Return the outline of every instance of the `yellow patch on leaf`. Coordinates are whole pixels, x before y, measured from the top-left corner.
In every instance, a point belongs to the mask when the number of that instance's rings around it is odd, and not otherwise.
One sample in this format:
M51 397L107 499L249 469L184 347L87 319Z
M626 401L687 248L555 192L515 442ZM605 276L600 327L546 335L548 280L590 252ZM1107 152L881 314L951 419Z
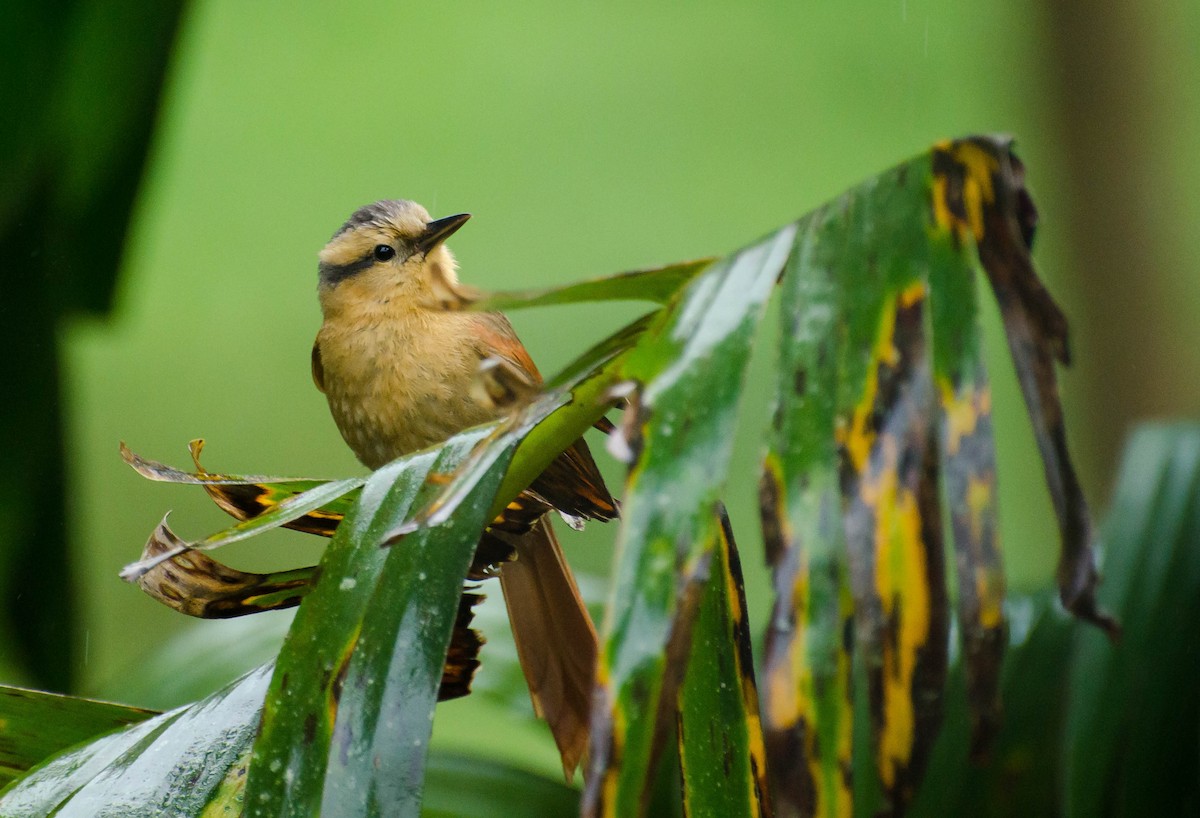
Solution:
M898 484L899 451L895 441L887 437L881 446L882 466L876 485L863 485L863 498L875 510L876 586L884 619L899 618L895 642L885 637L882 644L882 674L883 718L878 761L881 779L887 789L895 785L897 770L907 765L913 749L916 716L912 693L918 649L928 642L931 618L929 589L926 585L925 547L921 535L921 518L917 497L908 489Z
M995 197L992 176L1000 168L997 159L972 141L938 143L934 149L947 154L964 169L962 196L965 219L953 212L948 203L947 180L941 176L934 177L933 186L933 211L935 221L942 229L955 232L963 239L969 233L977 243L982 239L984 232L984 206L994 202Z
M974 434L980 419L989 415L991 411L991 399L990 388L986 386L973 389L965 389L957 393L948 380L939 377L938 387L944 416L946 439L946 453L951 456L957 454L962 439Z
M843 446L855 470L860 474L865 472L869 456L876 439L876 430L869 428L869 420L873 412L879 385L879 364L894 366L899 362L900 355L894 343L894 338L897 308L909 308L927 296L927 284L922 281L915 281L898 293L890 294L882 304L880 325L868 369L862 397L854 409L848 424L840 419L835 433L838 443Z

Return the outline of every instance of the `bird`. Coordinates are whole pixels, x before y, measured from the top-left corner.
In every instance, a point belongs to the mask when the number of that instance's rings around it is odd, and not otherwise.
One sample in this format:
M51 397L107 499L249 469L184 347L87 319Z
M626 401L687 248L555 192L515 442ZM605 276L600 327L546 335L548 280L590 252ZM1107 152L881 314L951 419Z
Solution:
M508 373L536 388L543 379L506 317L502 313L447 309L447 302L459 288L456 259L444 242L471 218L466 212L434 220L423 206L409 200L382 200L357 209L319 252L318 293L323 319L312 349L312 374L345 441L364 465L374 470L401 456L432 446L467 428L496 419L507 410L480 392L481 372L498 364ZM515 533L494 525L490 533L509 545L515 557L499 566L499 578L521 664L536 714L547 722L561 756L568 781L585 753L598 648L596 632L546 513L553 508L571 519L614 519L619 511L583 438L559 455L523 494L536 518Z

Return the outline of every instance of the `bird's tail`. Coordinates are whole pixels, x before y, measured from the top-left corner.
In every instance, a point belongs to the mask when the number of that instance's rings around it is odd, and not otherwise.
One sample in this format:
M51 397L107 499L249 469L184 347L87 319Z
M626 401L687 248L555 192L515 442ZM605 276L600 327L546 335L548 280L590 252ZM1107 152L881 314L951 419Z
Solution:
M500 579L521 666L527 681L535 712L547 722L560 752L566 777L571 780L588 744L588 728L598 649L596 631L548 519L543 516L528 533L504 536L516 547L516 559L502 565Z

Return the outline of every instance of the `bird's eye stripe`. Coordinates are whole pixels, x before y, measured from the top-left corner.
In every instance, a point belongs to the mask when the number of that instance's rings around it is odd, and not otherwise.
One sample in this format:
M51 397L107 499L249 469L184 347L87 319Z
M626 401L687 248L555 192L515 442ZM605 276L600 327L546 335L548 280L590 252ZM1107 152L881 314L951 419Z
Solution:
M372 254L364 258L356 261L344 264L333 264L322 261L319 265L320 280L329 283L336 283L372 266L376 261Z
M378 244L358 260L342 264L336 264L325 262L319 263L319 270L320 280L328 284L333 284L343 280L378 263L389 261L400 255L396 248L387 244Z

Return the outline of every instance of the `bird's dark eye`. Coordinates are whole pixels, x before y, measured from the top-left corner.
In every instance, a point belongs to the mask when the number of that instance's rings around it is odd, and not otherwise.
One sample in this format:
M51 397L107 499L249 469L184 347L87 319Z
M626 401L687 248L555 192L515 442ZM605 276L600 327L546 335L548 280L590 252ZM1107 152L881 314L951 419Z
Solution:
M396 251L391 245L385 244L380 244L375 247L373 251L374 258L379 261L387 261L391 259L396 255Z

